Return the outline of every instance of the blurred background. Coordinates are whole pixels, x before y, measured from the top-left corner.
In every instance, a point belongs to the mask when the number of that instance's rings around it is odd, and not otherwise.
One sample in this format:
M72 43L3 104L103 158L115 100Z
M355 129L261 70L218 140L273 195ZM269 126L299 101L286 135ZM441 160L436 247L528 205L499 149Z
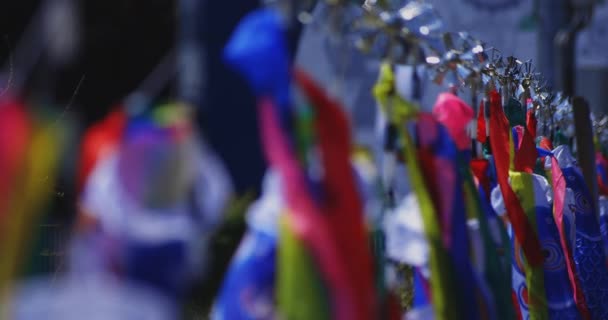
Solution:
M226 166L238 196L258 194L265 168L259 141L254 98L244 81L222 62L222 51L234 28L243 16L262 4L254 0L213 1L195 0L52 0L44 2L39 0L6 0L0 10L0 59L2 88L21 83L27 96L49 107L72 134L62 155L61 168L47 221L40 227L45 241L40 250L40 268L53 272L60 267L61 245L76 216L77 198L76 172L80 140L85 130L125 103L128 97L145 83L150 74L170 52L178 52L170 62L180 73L154 92L156 101L167 101L177 96L195 106L197 122L206 140ZM552 87L588 98L593 111L607 114L608 88L608 6L605 1L557 0L429 0L444 20L446 30L467 32L499 49L505 56L514 55L523 61L531 59ZM373 100L370 90L377 77L379 62L367 59L351 47L328 44L328 35L310 26L295 28L289 35L295 61L306 68L352 111L356 139L362 144L371 143L375 124ZM563 30L570 31L573 40L560 50L555 37ZM424 95L433 100L442 88L428 83ZM39 50L40 44L46 44L48 50ZM228 251L223 263L232 255Z
M144 80L177 43L180 25L178 1L164 0L140 1L69 1L75 10L74 21L64 21L61 37L73 37L74 45L65 54L66 60L56 61L47 55L35 61L25 87L33 95L48 102L65 117L70 117L76 126L75 130L82 132L122 103L127 96L138 88ZM241 78L225 67L221 60L221 52L233 28L244 15L258 6L258 2L253 0L227 2L221 1L205 1L205 7L196 12L195 36L206 46L202 55L207 81L201 89L197 116L207 138L229 167L239 192L246 192L258 188L264 168L263 160L259 150L253 98ZM39 12L42 1L36 0L5 1L0 12L0 34L3 40L0 46L0 57L6 80L15 66L31 63L32 58L15 52L25 42L32 42L23 38L27 27L32 25L33 17ZM62 198L57 200L61 209L56 210L58 216L68 219L74 215L75 193L73 178L65 178L57 188L62 191ZM157 95L161 102L177 94L177 86L168 86ZM78 145L76 141L69 157L75 160L66 166L75 170ZM31 43L25 43L25 52L37 51ZM45 38L42 34L37 36L38 42ZM247 161L241 161L243 154L247 154ZM67 173L64 177L75 177Z
M207 138L228 166L239 192L258 189L264 166L259 150L252 98L242 80L222 64L221 51L232 30L242 16L260 5L259 1L199 1L188 19L195 21L193 36L179 30L190 22L180 19L179 1L166 0L76 1L58 0L71 3L75 9L74 22L65 22L62 37L72 37L73 47L67 51L67 59L39 59L27 80L29 89L39 95L48 95L56 108L62 109L71 101L66 114L77 119L78 130L82 130L103 117L139 86L149 73L176 44L188 37L196 37L204 49L197 51L203 63L199 66L206 80L199 83L198 117ZM568 26L574 12L571 8L581 1L555 0L429 0L444 20L446 30L465 31L499 49L505 56L513 55L523 60L531 59L554 87L559 85L555 69L556 50L553 46L555 34ZM331 87L342 86L340 97L348 107L355 109L355 121L363 137L373 126L372 108L366 107L374 102L367 89L375 80L378 62L366 59L352 49L343 50L326 45L323 33L302 31L291 35L300 39L297 62L312 70L318 80L329 83ZM586 97L594 110L602 112L608 110L602 102L608 98L608 55L604 48L608 42L608 5L603 1L595 1L595 7L588 25L578 33L575 49L575 74L567 75L575 80L575 92ZM0 47L0 61L5 67L10 65L10 56L16 62L27 57L13 56L26 28L41 5L41 0L5 1L0 14L0 33L4 40ZM176 86L167 86L160 97L168 97L177 92ZM247 162L237 159L243 154L248 154ZM66 200L72 195L67 191ZM440 90L429 86L429 90Z

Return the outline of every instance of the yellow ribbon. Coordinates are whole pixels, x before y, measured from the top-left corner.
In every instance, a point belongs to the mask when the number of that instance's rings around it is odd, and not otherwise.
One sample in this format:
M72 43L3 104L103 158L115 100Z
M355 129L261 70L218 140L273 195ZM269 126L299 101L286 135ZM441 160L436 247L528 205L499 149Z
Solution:
M34 130L23 165L19 173L11 196L7 214L8 218L4 230L5 234L0 242L0 298L4 297L9 292L11 284L18 276L24 262L24 257L28 255L30 251L32 237L38 229L38 222L49 200L54 193L55 179L59 157L59 130L57 126L47 123L34 123ZM5 316L8 310L3 310L0 316Z
M548 319L547 302L544 287L544 279L543 266L533 267L527 263L522 256L526 278L526 283L528 288L529 314L531 320L543 320ZM537 230L536 215L536 208L534 192L533 176L527 173L510 171L509 175L512 187L521 203L525 213L534 230Z
M441 241L441 233L436 213L421 170L415 150L415 145L407 129L408 122L415 118L419 109L414 105L406 101L396 94L395 85L395 78L390 64L385 62L381 65L379 79L373 90L374 95L380 107L391 123L397 126L403 147L403 155L406 161L409 175L413 189L418 199L423 220L426 237L431 249L429 258L431 274L430 281L433 305L437 319L458 319L458 310L455 299L449 295L456 292L453 280L453 273L449 266L449 259L447 251L443 247Z

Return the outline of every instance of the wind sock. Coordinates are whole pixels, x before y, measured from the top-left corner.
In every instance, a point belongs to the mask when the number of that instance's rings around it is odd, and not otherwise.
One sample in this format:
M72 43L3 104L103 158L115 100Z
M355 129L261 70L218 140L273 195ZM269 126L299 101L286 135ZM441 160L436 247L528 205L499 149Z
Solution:
M565 178L556 158L553 153L543 148L538 148L539 152L539 156L547 161L552 182L554 202L553 209L553 216L559 236L563 254L572 292L572 296L576 304L578 311L583 319L590 319L590 315L576 270L575 263L571 248L571 243L574 242L575 234L575 225L574 227L575 218L570 211L564 211L566 188Z
M579 281L582 288L586 304L592 319L601 319L608 318L608 269L606 268L604 246L597 218L595 214L594 202L575 160L567 146L562 145L552 151L563 173L563 179L565 183L565 190L563 206L564 216L571 216L575 226L575 231L571 231L570 235L575 235L574 241L570 236L570 246L575 264ZM566 224L564 229L568 230L573 226Z
M560 236L555 220L551 211L551 187L545 178L537 174L530 175L522 173L521 175L522 179L521 190L524 206L527 205L526 199L533 197L537 218L536 224L543 251L545 254L545 260L543 265L545 293L546 297L549 319L573 319L582 317L586 318L584 309L580 314L574 299L574 293L570 281L567 262L564 251L562 250ZM512 180L517 183L516 179Z
M544 272L542 281L545 288L544 297L539 290L541 278L531 279L538 287L532 290L528 286L529 280L524 286L522 282L514 288L518 298L522 313L526 313L530 298L546 300L549 318L554 319L562 317L571 318L580 318L573 296L570 278L569 261L567 254L562 248L560 232L551 212L551 204L550 189L548 183L544 177L536 175L530 175L533 171L538 155L530 129L535 130L533 120L529 117L528 127L516 126L513 131L517 146L515 158L515 172L510 173L511 184L526 211L536 211L536 228L545 257L543 268ZM514 272L519 275L526 275L525 260L515 251L515 257Z
M528 112L527 127L519 126L513 127L514 135L518 140L515 159L515 166L518 173L511 173L511 185L517 188L518 198L529 211L531 207L530 199L534 199L534 205L536 212L536 224L538 234L545 257L543 266L545 291L548 313L551 320L565 316L569 318L577 318L582 317L576 307L571 279L571 260L569 255L562 245L560 228L561 220L555 220L552 213L552 198L550 185L542 175L531 174L539 154L538 150L534 144L532 132L536 131L533 116ZM515 261L516 273L525 274L525 262L516 252ZM528 295L535 294L526 287ZM581 313L585 318L586 310L582 309ZM517 290L518 298L522 290ZM525 299L520 298L521 306ZM516 180L513 175L520 176Z

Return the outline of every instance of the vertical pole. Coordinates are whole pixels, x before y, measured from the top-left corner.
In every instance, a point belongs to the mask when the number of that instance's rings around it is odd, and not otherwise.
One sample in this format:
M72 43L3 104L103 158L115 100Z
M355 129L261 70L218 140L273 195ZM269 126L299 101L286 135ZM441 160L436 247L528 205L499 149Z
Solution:
M589 105L585 99L581 97L575 97L573 100L573 108L576 133L575 137L577 146L577 151L579 164L582 169L583 175L588 188L593 198L594 208L596 216L599 218L598 201L598 189L596 177L595 162L595 152L594 148L592 126L590 116L590 110Z
M575 53L575 49L577 34L590 22L593 12L593 0L570 0L567 5L566 9L569 14L569 18L567 22L559 32L555 36L554 41L555 51L557 55L555 62L555 66L557 73L556 78L557 88L562 90L568 96L573 96L575 88L575 64L576 60Z
M575 92L575 58L575 48L577 33L589 23L593 10L593 1L585 0L572 1L568 2L569 22L556 35L554 41L556 54L555 67L558 72L556 81L558 85L558 89L561 89L566 96L573 96ZM579 164L582 169L584 178L587 186L592 196L593 205L596 215L599 220L598 201L598 190L596 178L595 161L595 156L592 127L589 104L584 98L578 96L573 98L573 109L575 126L577 153Z
M536 64L540 71L547 81L549 86L554 87L556 83L555 66L556 66L555 59L554 39L559 30L568 23L570 17L567 12L567 0L537 0L539 18L540 22L538 32L538 50Z
M575 85L575 50L576 30L568 28L559 32L558 33L555 38L555 50L556 54L555 61L555 71L557 72L555 80L558 89L563 92L567 96L573 96Z
M201 28L199 22L204 16L205 1L201 0L180 0L179 5L179 16L180 24L178 27L179 54L178 63L178 90L177 94L180 100L189 103L194 106L199 107L202 101L202 92L204 92L204 80L205 75L204 68L204 61Z

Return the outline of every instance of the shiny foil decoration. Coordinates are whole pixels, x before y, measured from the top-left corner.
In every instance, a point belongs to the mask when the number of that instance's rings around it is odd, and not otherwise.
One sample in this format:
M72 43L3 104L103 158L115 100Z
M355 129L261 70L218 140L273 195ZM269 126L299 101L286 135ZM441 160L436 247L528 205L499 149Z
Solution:
M282 10L289 18L306 23L318 23L328 27L337 39L349 39L355 47L374 59L387 60L396 64L423 65L427 68L426 74L436 83L470 88L475 92L482 94L492 89L502 91L504 98L513 97L525 104L528 99L532 99L538 124L539 134L549 136L559 129L564 136L570 138L575 135L571 101L560 93L552 93L547 87L546 82L536 70L531 60L521 60L514 57L503 57L500 51L472 37L467 32L447 33L443 22L431 5L422 1L411 1L403 6L403 0L366 0L362 1L350 0L266 0ZM597 119L595 128L598 138L602 141L608 141L608 124ZM316 4L323 7L323 12L318 21L311 21L310 9ZM514 5L519 1L503 1Z

